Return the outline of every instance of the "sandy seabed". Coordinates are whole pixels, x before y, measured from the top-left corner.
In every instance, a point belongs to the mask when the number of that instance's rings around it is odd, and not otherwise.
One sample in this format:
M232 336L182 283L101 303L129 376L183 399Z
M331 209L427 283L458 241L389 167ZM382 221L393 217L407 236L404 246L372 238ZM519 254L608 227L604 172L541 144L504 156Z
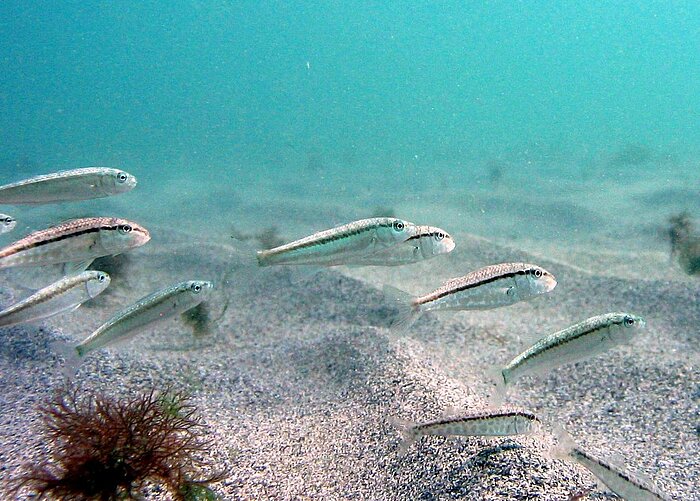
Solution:
M412 445L404 457L398 453L399 437L388 418L415 420L438 418L450 408L470 412L485 409L491 388L483 376L489 368L502 364L539 336L607 311L626 310L645 316L649 325L634 343L592 360L559 368L543 379L527 378L515 384L507 404L530 409L552 423L563 424L582 446L603 457L621 456L630 470L648 475L674 500L699 500L700 445L698 327L700 323L700 281L676 274L673 279L619 278L552 261L466 234L454 234L459 246L452 254L409 267L326 270L299 280L282 269L258 271L251 267L244 248L207 243L195 236L156 231L160 240L127 255L107 292L78 310L38 325L3 329L0 349L0 461L5 480L17 474L19 466L46 453L36 409L63 380L62 361L50 344L58 338L75 343L121 306L165 284L196 278L216 280L217 292L208 303L213 318L229 306L207 335L197 339L178 319L155 325L130 343L88 356L73 378L82 385L120 395L171 385L190 391L217 442L211 454L230 476L213 487L222 499L533 499L564 500L589 491L587 500L613 497L597 487L592 476L579 466L547 457L554 438L547 432L527 438L425 438ZM382 297L381 284L390 283L416 293L438 286L442 280L494 262L535 261L556 275L559 285L550 296L498 310L421 317L405 337L395 337L387 327L395 313ZM0 301L10 303L13 292L2 290ZM157 500L165 495L152 488L146 495Z

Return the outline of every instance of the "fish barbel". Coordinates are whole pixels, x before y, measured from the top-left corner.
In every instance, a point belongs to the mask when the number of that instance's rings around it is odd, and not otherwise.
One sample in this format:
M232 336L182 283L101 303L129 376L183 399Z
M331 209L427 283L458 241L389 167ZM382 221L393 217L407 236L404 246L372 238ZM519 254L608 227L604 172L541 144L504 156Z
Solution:
M19 266L36 266L52 264L89 262L98 257L119 254L129 249L143 245L150 240L150 233L138 224L119 218L96 217L71 220L52 227L34 232L0 250L0 268Z
M384 217L360 220L319 232L298 240L267 250L257 251L258 266L285 265L319 265L324 266L347 265L377 265L375 255L380 252L388 255L391 249L419 233L418 225L395 218Z
M8 326L43 319L60 313L78 308L84 302L95 297L105 290L110 283L110 278L107 273L100 271L85 271L77 275L68 276L48 286L41 289L25 299L8 307L0 312L0 326Z
M175 316L196 306L206 300L214 285L207 281L185 281L155 292L140 299L133 304L115 314L111 318L75 347L77 353L81 357L92 351L117 342L128 340L138 333L139 328L156 321Z
M25 204L31 205L60 202L84 200L106 197L130 191L136 186L137 181L134 176L126 172L116 169L104 167L91 167L63 171L37 176L6 185L0 187L0 204L20 205Z

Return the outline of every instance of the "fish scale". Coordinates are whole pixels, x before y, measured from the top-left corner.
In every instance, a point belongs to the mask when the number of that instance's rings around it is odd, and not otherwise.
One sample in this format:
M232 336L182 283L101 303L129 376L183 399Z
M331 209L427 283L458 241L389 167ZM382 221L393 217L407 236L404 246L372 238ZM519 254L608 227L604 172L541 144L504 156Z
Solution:
M449 280L437 289L423 296L415 297L401 290L386 285L383 290L392 304L399 310L391 325L391 330L398 334L403 334L425 311L464 310L482 310L502 307L531 299L539 295L551 292L557 285L555 277L549 272L538 266L525 263L503 263L485 267L458 278Z
M411 428L411 432L415 435L441 435L484 436L506 436L527 433L531 433L540 423L539 419L533 414L525 411L490 411L482 413L439 420L416 425Z
M128 307L118 312L75 347L79 356L83 356L90 352L113 343L127 340L137 334L137 329L153 322L175 316L196 306L206 299L213 286L212 282L202 281L184 281L155 292L140 299Z
M639 501L664 501L670 499L663 495L653 483L630 473L604 460L595 457L578 447L573 447L568 453L569 457L586 468L615 493L625 499Z
M127 192L134 188L137 182L135 177L121 170L105 167L89 167L62 171L37 176L10 184L0 186L0 203L18 205L24 204L31 205L100 198Z
M118 218L95 217L72 220L43 230L34 232L0 250L0 268L15 266L32 266L85 261L108 255L117 254L134 247L142 245L150 240L150 235L146 229L133 222Z
M617 345L629 341L637 330L646 326L643 318L625 312L613 312L589 318L579 323L544 337L532 346L511 360L501 371L503 380L501 384L506 384L526 374L542 372L563 364L579 361L597 355Z
M100 271L86 271L76 275L66 277L38 291L27 298L10 306L4 310L0 311L0 326L7 326L41 319L76 308L86 301L100 294L110 284L110 278L107 273Z
M364 257L391 247L419 233L416 224L394 218L370 218L352 222L338 227L321 231L295 241L270 249L257 252L258 265L263 266L286 264L314 264L330 266L346 264L363 264Z

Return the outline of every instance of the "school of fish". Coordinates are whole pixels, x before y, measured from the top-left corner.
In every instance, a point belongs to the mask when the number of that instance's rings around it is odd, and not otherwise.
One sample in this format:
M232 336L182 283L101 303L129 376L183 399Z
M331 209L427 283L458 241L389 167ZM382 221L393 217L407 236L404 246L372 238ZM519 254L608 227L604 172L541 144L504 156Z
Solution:
M116 255L144 245L151 240L150 232L138 223L115 217L88 217L64 222L34 232L0 249L0 268L63 265L64 277L0 311L0 327L41 320L75 309L104 291L111 284L110 276L106 272L87 269L95 258ZM448 254L455 248L455 241L445 230L392 217L375 217L324 230L274 248L257 251L257 266L402 266ZM405 334L423 313L455 310L484 310L505 307L550 293L558 286L555 276L540 266L526 263L502 263L491 265L447 281L434 290L417 297L385 285L385 295L398 312L390 328L396 334ZM493 373L495 398L500 400L513 382L525 375L546 373L554 368L596 356L621 344L633 341L646 324L643 318L629 312L611 312L597 315L543 337ZM150 324L182 314L207 300L215 285L209 280L186 280L157 290L122 309L71 349L77 358L130 339ZM103 166L55 172L0 186L0 205L33 205L94 199L125 193L137 187L136 177L124 171ZM418 437L429 435L502 436L529 434L539 431L544 423L534 414L524 409L497 408L484 412L462 413L427 422L415 423L393 419L403 438L400 449L403 454ZM560 429L553 457L567 459L585 467L612 491L627 500L652 500L667 499L653 483L630 474L623 468L587 453ZM12 231L16 225L16 219L0 213L0 234Z

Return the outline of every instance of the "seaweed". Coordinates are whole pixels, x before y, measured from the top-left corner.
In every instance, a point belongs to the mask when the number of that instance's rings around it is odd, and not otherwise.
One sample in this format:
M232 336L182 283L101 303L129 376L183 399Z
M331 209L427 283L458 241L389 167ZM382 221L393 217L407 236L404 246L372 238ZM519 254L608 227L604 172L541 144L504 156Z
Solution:
M201 303L196 306L182 313L181 317L184 322L192 328L195 337L201 337L208 334L210 330L211 319L209 309L204 303Z
M257 240L262 249L270 249L281 245L285 243L285 241L279 234L279 229L274 225L256 233L245 233L232 226L230 231L232 240L233 239L241 241Z
M29 489L39 497L80 500L102 500L135 499L140 489L150 483L159 484L168 490L175 499L214 499L203 495L212 492L205 486L225 478L220 472L200 479L204 470L213 471L213 465L203 457L212 443L203 438L206 427L198 416L196 407L190 404L185 394L168 390L161 392L152 391L130 398L119 400L101 393L82 393L79 389L66 386L57 391L53 398L40 409L51 453L34 464L25 466L25 470L14 482L12 491L15 496L22 489Z
M669 223L668 234L671 245L671 258L676 260L684 271L688 274L693 275L700 275L700 235L696 232L695 227L688 213L684 212L668 218Z
M284 239L279 236L279 231L277 227L272 226L263 230L255 235L254 238L259 242L263 249L270 249L281 245L285 243Z

